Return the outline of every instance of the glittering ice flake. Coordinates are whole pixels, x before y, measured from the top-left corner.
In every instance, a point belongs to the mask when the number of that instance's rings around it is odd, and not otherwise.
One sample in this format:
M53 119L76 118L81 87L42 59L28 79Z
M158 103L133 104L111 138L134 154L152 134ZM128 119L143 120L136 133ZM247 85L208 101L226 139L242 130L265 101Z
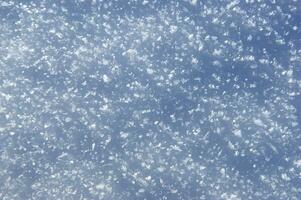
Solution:
M111 81L111 80L105 73L102 77L103 81L106 83L112 82Z

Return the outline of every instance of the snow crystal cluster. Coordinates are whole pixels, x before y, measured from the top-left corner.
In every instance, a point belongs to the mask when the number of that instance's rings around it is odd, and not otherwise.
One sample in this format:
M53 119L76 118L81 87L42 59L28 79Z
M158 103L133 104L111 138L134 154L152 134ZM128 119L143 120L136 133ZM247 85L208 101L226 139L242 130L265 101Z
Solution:
M181 0L160 1L156 0L2 0L0 4L0 200L7 200L74 200L277 200L299 200L301 195L301 5L299 0L223 0L219 1Z

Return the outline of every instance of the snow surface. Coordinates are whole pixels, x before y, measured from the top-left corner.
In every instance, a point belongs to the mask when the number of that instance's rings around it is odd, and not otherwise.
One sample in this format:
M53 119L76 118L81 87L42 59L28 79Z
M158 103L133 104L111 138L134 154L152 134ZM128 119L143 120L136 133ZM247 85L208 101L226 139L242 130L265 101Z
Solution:
M153 1L149 0L111 1L95 0L1 0L0 8L0 200L50 199L103 200L260 200L300 200L301 194L301 5L299 0L234 0L213 1L189 0Z

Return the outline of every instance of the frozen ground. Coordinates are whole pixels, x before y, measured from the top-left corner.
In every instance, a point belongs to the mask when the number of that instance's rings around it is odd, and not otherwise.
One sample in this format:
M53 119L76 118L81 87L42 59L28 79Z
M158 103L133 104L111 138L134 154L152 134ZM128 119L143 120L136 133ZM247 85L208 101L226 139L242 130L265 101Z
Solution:
M301 0L232 0L226 1L180 0L176 1L136 0L127 1L119 0L0 0L0 200L7 200L85 200L264 200L299 200L301 196Z

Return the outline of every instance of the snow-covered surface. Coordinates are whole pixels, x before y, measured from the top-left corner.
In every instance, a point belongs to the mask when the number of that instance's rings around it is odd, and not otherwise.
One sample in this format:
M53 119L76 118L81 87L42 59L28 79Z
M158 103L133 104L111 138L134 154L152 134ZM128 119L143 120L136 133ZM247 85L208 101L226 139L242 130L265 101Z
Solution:
M174 0L169 1L149 0L112 1L94 0L1 0L0 5L0 200L15 200L31 199L76 200L143 200L236 200L240 199L299 200L301 196L301 5L300 0L239 0L231 1Z

